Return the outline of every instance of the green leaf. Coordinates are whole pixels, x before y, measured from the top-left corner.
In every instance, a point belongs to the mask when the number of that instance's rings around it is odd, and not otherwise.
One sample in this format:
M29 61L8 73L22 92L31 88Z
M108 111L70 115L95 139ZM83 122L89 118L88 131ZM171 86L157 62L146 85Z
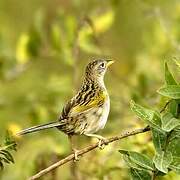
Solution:
M170 165L173 159L172 154L170 152L166 152L162 151L161 154L156 154L154 158L154 163L156 168L160 171L166 173L168 172L168 168Z
M169 168L175 171L175 172L180 174L180 130L178 129L174 129L171 133L169 139L168 137L169 143L167 147L167 151L170 151L172 154L173 160L170 165Z
M170 133L168 140L169 144L168 142L168 145L166 149L172 153L173 157L180 157L180 130L178 129L174 129L172 133Z
M129 158L136 164L145 169L150 170L154 170L153 162L152 162L150 158L146 156L136 152L130 151L129 154Z
M176 127L180 125L180 120L173 117L174 116L170 113L165 113L162 117L162 129L165 131L169 132L175 128Z
M177 129L174 129L171 133L169 137L169 140L172 144L173 142L173 140L179 140L180 138L180 129L176 128ZM171 144L170 143L170 145L171 145Z
M169 104L169 111L173 116L177 118L178 116L177 112L178 106L177 100L171 100L171 102Z
M151 180L151 176L149 172L144 170L139 170L131 168L130 171L130 175L131 173L132 180Z
M180 157L173 157L173 161L170 165L169 168L179 174L180 174Z
M128 167L139 170L143 170L145 169L141 167L132 161L129 157L130 156L124 155L123 154L123 158L126 163Z
M8 131L7 131L4 142L4 145L2 146L0 146L0 168L3 169L4 165L4 163L9 163L7 164L14 163L14 159L10 152L12 150L16 150L16 144L15 142L11 137Z
M3 162L10 164L10 161L9 160L5 158L1 158L1 161L5 161Z
M132 101L130 103L131 110L135 112L137 116L143 120L149 125L160 131L162 131L161 128L161 121L160 114L157 112L143 107L139 105Z
M174 99L180 99L180 85L166 85L168 86L163 87L158 90L158 93L166 97L168 97Z
M153 128L151 128L153 143L155 148L158 153L162 153L160 152L164 151L164 149L166 142L167 134L165 132L161 132Z
M1 150L1 154L2 152L7 160L8 159L10 162L14 163L14 161L13 157L10 152L9 152L6 150Z
M15 141L13 139L10 133L7 131L6 133L4 145L5 145L5 149L8 150L15 150L16 152L16 147L17 145Z
M120 150L118 151L129 159L127 159L128 161L133 163L133 165L136 164L139 168L148 170L152 170L150 171L154 170L154 166L153 163L150 158L137 152L131 151ZM130 162L129 165L131 164Z
M165 80L167 85L177 85L177 84L173 76L169 70L167 63L166 61L165 64Z
M4 165L3 166L3 162L6 163L11 164L9 163L14 163L14 160L11 154L9 154L11 153L7 151L9 150L2 150L1 148L0 153L0 165L1 169L2 169Z
M165 176L166 174L166 173L159 171L157 171L156 174L156 176Z
M129 155L129 151L125 150L118 150L121 154L125 155Z
M3 152L3 150L0 150L0 157L1 159L5 157L7 159L8 159L7 156L6 152ZM5 151L5 150L4 149L4 151Z

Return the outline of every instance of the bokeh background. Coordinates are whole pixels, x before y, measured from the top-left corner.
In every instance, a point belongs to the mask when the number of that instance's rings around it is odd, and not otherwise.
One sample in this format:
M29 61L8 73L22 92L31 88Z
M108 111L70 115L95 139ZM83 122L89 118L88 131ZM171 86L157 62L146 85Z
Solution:
M0 0L0 143L7 129L14 132L27 127L52 121L56 119L66 101L73 96L81 82L85 66L92 58L101 57L111 57L116 61L106 75L105 82L111 98L111 110L108 122L104 130L98 133L106 137L116 135L127 129L132 129L146 126L136 118L129 108L129 102L132 98L139 104L148 106L158 110L163 106L164 101L155 91L163 85L164 61L168 61L171 70L177 78L177 70L173 64L173 59L179 58L180 52L180 0L174 0L86 0L26 0L22 1L16 0ZM77 164L71 163L65 165L47 175L42 179L49 180L69 179L78 180L126 180L130 179L127 168L118 150L124 149L137 151L152 156L154 151L150 135L146 134L131 137L107 146L103 151L97 150L83 156ZM18 139L18 150L15 154L15 165L6 165L6 169L0 172L0 180L23 180L56 161L66 156L71 152L66 135L56 130L47 130L47 131L31 134ZM81 136L76 138L76 146L81 148L97 140ZM177 180L180 176L170 173L162 179Z

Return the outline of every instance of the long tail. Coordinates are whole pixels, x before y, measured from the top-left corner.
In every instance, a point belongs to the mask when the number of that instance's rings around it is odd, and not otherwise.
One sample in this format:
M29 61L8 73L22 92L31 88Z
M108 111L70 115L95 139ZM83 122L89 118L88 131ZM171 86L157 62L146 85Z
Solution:
M62 126L63 124L63 123L59 121L57 121L49 123L36 126L31 127L23 130L17 133L16 135L19 135L17 136L23 135L34 132L46 129L54 128L55 127Z

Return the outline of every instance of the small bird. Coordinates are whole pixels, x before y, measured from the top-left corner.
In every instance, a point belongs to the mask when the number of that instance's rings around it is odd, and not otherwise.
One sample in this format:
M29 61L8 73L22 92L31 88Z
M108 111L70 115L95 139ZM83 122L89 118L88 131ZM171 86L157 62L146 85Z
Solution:
M86 66L84 78L83 82L79 90L75 96L66 103L59 117L58 117L57 121L28 128L21 131L16 135L22 135L42 130L56 127L61 131L68 135L71 145L71 147L74 153L75 160L79 159L78 158L78 150L75 149L73 143L72 136L77 135L84 135L97 138L99 141L99 148L105 142L105 138L99 135L95 134L98 130L103 129L107 121L110 109L110 99L106 88L104 82L104 76L107 69L114 61L105 59L98 59L92 61Z

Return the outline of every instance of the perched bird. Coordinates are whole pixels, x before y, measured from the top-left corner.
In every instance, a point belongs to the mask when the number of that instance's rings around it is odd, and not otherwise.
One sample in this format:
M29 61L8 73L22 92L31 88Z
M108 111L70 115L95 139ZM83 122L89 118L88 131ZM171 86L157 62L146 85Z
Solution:
M100 59L91 61L87 66L85 70L84 79L80 89L74 97L69 101L67 103L64 107L61 113L56 122L52 122L45 124L36 126L25 129L16 134L22 135L38 131L55 127L67 134L71 143L72 149L74 153L76 159L77 159L78 151L74 148L72 138L73 135L84 135L97 138L99 141L99 148L105 140L105 138L99 135L95 134L98 130L103 129L107 121L110 109L110 101L109 96L104 83L104 76L107 69L113 62L112 60Z

